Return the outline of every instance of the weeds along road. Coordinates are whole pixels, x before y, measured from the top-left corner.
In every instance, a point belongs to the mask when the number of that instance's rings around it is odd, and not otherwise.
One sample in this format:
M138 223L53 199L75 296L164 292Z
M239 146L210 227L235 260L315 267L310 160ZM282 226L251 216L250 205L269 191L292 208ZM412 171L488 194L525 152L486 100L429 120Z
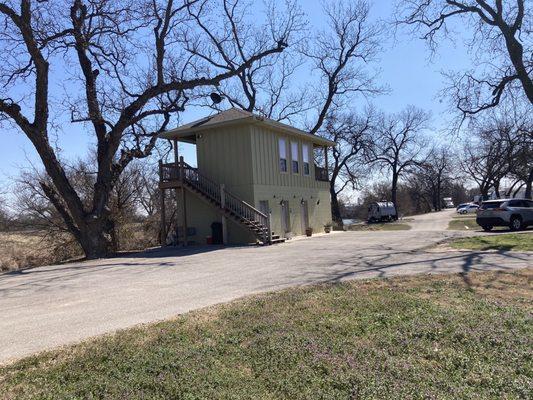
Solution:
M378 232L339 232L268 247L201 247L184 250L168 249L149 252L133 256L37 268L0 276L0 362L5 362L40 351L135 325L172 317L180 313L230 300L247 295L299 285L408 274L506 270L533 266L532 253L456 251L441 250L429 247L447 238L466 235L463 233L444 230L445 221L454 214L446 211L414 218L412 231Z

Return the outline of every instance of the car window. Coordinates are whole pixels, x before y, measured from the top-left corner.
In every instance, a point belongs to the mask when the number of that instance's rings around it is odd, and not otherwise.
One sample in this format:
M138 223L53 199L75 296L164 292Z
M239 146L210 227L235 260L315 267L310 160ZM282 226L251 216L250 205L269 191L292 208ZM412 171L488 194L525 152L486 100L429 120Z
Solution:
M518 200L511 200L513 201L509 201L508 205L511 207L522 207L522 202Z
M483 209L495 209L500 207L502 203L503 202L492 202L488 203L483 203L482 206Z
M526 207L533 208L533 201L526 201L525 204L526 202Z

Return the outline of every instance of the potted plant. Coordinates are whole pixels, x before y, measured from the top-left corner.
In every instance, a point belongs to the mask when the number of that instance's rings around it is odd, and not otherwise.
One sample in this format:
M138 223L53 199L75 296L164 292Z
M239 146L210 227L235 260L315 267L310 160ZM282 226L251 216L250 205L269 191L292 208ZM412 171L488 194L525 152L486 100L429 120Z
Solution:
M324 229L325 233L330 233L332 228L332 222L329 222L324 225Z
M305 231L306 235L306 236L311 237L313 233L313 229L312 227L308 227L308 229L307 227Z

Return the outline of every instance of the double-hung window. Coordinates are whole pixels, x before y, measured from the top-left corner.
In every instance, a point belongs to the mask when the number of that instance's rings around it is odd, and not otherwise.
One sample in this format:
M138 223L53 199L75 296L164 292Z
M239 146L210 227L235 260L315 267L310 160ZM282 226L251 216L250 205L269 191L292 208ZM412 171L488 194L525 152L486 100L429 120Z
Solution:
M299 173L299 160L298 143L296 142L291 142L291 153L292 169L292 173L296 173L295 174Z
M287 154L286 143L285 139L280 138L278 142L279 144L279 161L280 171L283 172L287 172Z
M310 154L309 149L309 145L307 144L302 144L303 171L304 175L310 175L310 169L309 156Z

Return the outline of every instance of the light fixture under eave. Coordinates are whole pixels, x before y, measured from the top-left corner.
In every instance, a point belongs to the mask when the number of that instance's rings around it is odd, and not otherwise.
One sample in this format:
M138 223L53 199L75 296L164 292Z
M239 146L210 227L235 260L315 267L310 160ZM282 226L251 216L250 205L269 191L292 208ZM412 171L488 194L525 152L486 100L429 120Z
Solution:
M210 97L212 101L214 104L218 104L222 102L223 98L223 97L218 94L219 93L213 92L210 95Z

